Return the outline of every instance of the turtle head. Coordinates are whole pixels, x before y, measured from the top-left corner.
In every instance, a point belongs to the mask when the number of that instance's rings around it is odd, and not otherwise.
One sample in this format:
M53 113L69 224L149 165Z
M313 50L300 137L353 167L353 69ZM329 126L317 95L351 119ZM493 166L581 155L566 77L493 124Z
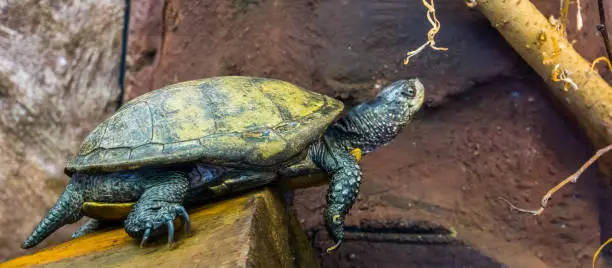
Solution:
M383 88L377 95L375 99L361 104L352 109L340 124L345 126L336 128L338 135L345 138L343 140L349 147L356 148L360 148L364 154L370 152L381 146L385 145L392 141L410 121L415 113L420 110L424 101L424 87L418 78L410 78L412 79L399 80L392 83ZM350 132L346 131L347 126L350 126Z
M417 77L412 79L396 81L382 89L378 94L373 105L382 110L381 112L387 112L386 120L398 121L392 123L406 124L411 118L422 106L424 99L424 86Z

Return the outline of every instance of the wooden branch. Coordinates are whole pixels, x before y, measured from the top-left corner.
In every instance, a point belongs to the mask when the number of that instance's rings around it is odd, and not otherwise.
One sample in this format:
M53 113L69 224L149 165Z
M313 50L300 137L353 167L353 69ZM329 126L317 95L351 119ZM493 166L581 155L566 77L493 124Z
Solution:
M182 231L177 234L175 243L172 248L167 248L165 238L151 243L140 249L137 241L127 235L122 228L106 231L99 231L38 252L34 254L17 258L0 265L0 267L27 267L35 265L49 265L55 267L271 267L319 267L318 263L306 236L296 219L290 212L277 192L269 189L263 189L194 209L189 212L192 223L192 236L186 237Z
M592 71L589 62L576 52L555 25L551 24L529 0L478 0L472 5L486 16L507 41L528 64L542 77L549 86L549 90L556 99L563 104L576 119L581 128L585 131L594 146L598 149L602 148L612 143L612 89L601 77L596 71ZM600 170L607 175L612 175L612 156L609 154L602 157L599 163Z

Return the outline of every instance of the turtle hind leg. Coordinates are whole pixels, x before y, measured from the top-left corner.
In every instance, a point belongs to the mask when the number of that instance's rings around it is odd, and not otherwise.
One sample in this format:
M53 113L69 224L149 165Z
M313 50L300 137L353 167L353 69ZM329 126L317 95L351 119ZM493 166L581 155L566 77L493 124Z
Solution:
M172 243L174 234L174 227L173 222L176 217L181 217L186 227L186 231L190 232L190 222L186 211L182 205L188 186L188 180L186 174L179 172L165 172L144 178L146 186L146 189L137 202L125 221L125 230L130 236L141 240L141 246L151 237L157 237L161 235L166 231L168 235L168 244Z
M55 204L41 221L30 235L24 242L21 247L25 249L33 247L38 244L52 233L64 225L76 222L83 216L81 208L84 201L82 193L74 183L72 180L67 186Z
M72 239L76 238L101 230L105 229L109 227L118 226L119 224L118 222L104 221L96 219L91 218L77 229L72 235Z

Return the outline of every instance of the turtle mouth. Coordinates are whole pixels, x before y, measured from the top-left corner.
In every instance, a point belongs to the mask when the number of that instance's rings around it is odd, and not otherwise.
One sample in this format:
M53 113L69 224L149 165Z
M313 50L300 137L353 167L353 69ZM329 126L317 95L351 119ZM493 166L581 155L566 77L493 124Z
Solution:
M416 111L417 110L419 110L422 106L424 102L425 97L424 86L418 78L416 78L412 80L412 87L416 95L412 98L413 100L411 104L412 109Z

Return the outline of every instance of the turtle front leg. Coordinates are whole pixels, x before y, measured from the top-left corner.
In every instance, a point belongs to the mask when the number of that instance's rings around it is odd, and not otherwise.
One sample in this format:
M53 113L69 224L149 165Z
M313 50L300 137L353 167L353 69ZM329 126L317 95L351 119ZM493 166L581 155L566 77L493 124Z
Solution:
M361 182L362 173L355 156L346 150L326 145L324 139L311 147L310 154L314 163L331 177L331 182L328 189L327 201L328 205L324 213L326 228L336 243L331 247L326 251L330 252L338 247L342 243L344 232L344 221L346 216L356 200Z
M169 246L173 242L174 230L173 220L178 216L182 218L188 234L190 231L190 224L189 217L185 209L182 205L188 186L188 180L186 174L179 172L168 172L161 173L145 178L146 189L134 206L134 208L125 221L125 231L132 237L141 239L140 247L151 237L156 237L163 234L165 230L168 234L168 242Z

